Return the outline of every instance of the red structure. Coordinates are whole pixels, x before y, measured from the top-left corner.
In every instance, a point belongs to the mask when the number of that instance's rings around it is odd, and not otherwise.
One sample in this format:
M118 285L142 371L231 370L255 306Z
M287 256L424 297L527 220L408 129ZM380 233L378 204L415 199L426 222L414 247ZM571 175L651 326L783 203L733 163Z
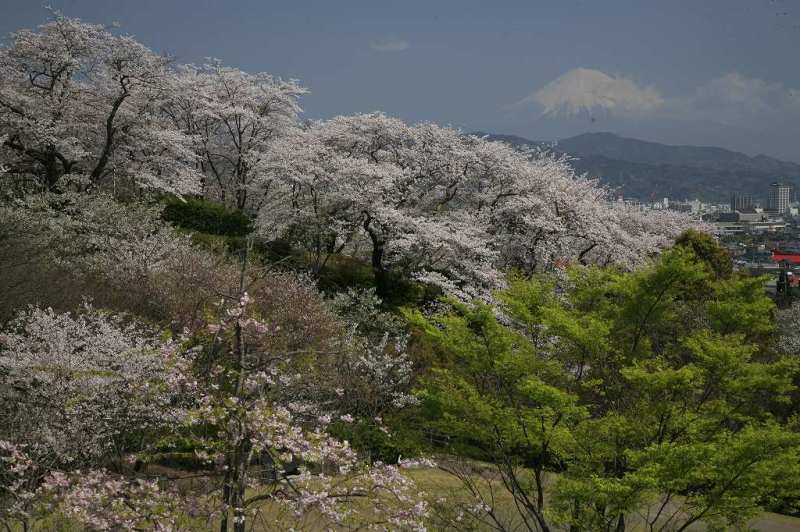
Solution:
M781 262L785 261L794 264L800 264L800 250L789 250L773 249L770 259L775 262Z

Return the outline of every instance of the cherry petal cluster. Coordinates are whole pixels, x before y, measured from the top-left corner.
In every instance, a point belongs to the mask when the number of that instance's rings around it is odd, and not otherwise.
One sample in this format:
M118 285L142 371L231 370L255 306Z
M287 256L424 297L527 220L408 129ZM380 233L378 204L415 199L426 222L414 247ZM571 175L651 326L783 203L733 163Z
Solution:
M52 496L65 516L89 530L152 530L166 532L181 530L190 530L191 526L182 526L193 512L184 497L174 490L163 489L156 480L133 479L111 474L103 470L78 471L68 475L55 471L47 477L40 491Z
M127 433L154 431L172 424L183 415L165 381L165 377L175 370L173 344L161 341L152 331L123 317L105 315L87 307L82 315L58 314L51 310L32 307L18 316L0 337L0 372L2 383L3 427L13 435L15 444L25 443L28 455L57 467L72 467L93 463L102 458L120 453Z
M14 33L8 46L0 48L0 131L6 137L0 146L0 156L10 172L19 177L32 176L45 189L65 188L67 176L81 176L71 183L83 189L133 182L143 187L172 192L194 192L199 190L200 175L196 170L196 155L192 148L191 138L165 120L160 105L168 91L168 81L171 77L170 58L156 54L130 36L115 34L105 28L53 12L51 20L35 30L24 30Z
M269 154L259 161L259 176L252 184L265 198L257 220L261 233L271 238L280 237L305 247L315 258L314 268L324 268L330 255L343 253L367 257L378 277L385 271L407 273L463 299L483 297L504 284L503 272L513 268L528 273L550 269L559 262L614 263L630 268L669 244L676 233L698 224L687 216L661 210L646 214L612 204L607 190L595 180L575 174L568 158L541 151L519 151L509 146L429 123L411 125L379 113L339 117L314 123L274 143Z

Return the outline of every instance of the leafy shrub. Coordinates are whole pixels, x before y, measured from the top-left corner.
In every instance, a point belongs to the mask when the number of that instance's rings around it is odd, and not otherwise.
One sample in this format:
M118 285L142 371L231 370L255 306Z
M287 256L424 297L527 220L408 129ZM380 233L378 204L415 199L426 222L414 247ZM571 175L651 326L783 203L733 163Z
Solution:
M330 293L344 292L351 288L358 289L375 289L387 307L394 308L409 305L422 305L435 300L442 295L442 290L438 287L418 282L410 279L398 272L384 272L385 276L383 290L378 289L378 285L373 268L367 263L356 258L339 255L332 256L324 268L319 272L318 285L323 292Z
M358 451L367 455L371 462L378 461L391 464L397 463L400 458L419 455L421 449L418 439L418 435L414 434L398 420L393 423L389 431L385 431L377 424L369 420L360 420L352 424L338 422L331 425L330 432L334 437L346 440Z
M246 214L239 210L229 209L220 204L196 198L189 198L184 201L176 198L168 199L162 214L163 219L172 223L179 227L207 233L228 236L239 237L249 234L252 230L252 219Z
M731 255L725 248L721 247L713 237L707 234L694 230L687 230L678 237L675 242L675 246L690 249L698 260L705 264L711 273L718 279L725 279L730 278L733 272L733 264Z
M368 288L374 286L374 278L372 268L367 264L361 260L341 255L343 256L332 256L325 267L320 272L318 281L320 288L324 291L333 293L343 291L349 288Z

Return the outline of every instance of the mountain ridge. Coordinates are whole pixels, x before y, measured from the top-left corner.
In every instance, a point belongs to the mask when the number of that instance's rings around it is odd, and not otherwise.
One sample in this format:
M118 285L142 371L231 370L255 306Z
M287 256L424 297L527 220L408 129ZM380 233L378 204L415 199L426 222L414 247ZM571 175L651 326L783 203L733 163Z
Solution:
M784 181L794 185L800 181L800 164L781 160L762 154L751 156L735 151L713 146L671 145L625 137L609 132L590 132L559 140L554 143L527 139L521 136L476 132L475 134L514 145L542 147L573 157L572 164L578 172L599 178L602 182L626 196L644 200L663 197L678 199L697 198L708 201L727 201L734 192L750 194L757 198L766 198L769 184L775 181Z

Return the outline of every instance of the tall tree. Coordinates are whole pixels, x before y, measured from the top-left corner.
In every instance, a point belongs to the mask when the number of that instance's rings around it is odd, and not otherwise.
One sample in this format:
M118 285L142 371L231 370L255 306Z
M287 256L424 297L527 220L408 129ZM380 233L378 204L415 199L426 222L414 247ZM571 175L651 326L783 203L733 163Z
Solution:
M262 194L252 197L252 183L259 178L259 163L270 153L272 143L296 127L300 108L298 99L308 91L295 81L277 79L266 73L251 74L234 68L224 66L218 61L200 67L185 65L179 68L171 87L171 93L163 108L175 127L193 137L199 158L197 166L205 177L203 193L233 207L258 209L263 200Z
M0 150L11 174L35 179L44 189L55 189L67 175L82 188L97 187L119 178L130 180L147 187L178 192L197 190L197 175L193 169L194 156L187 137L160 120L158 103L163 97L169 74L169 58L157 55L131 37L115 35L100 26L86 23L54 13L52 20L40 26L37 31L24 30L14 33L10 46L0 49L0 134L6 136Z
M441 357L423 389L424 410L433 441L445 438L465 455L494 463L497 482L509 492L518 510L517 521L527 530L549 530L566 524L572 530L626 530L643 524L649 530L684 530L699 521L720 530L744 523L773 498L797 492L797 481L784 473L799 468L800 437L792 429L785 405L795 391L796 359L772 355L765 340L774 331L773 307L759 283L747 278L716 279L701 258L682 248L668 251L647 267L633 273L579 267L570 272L571 289L556 291L553 283L517 278L500 296L504 326L491 308L457 305L455 314L427 317L415 312L409 316L435 344ZM475 488L475 476L452 467L481 504L465 507L471 518L508 531L516 526L485 499L488 487Z
M273 145L273 150L262 161L258 185L267 198L258 218L262 233L277 235L302 244L314 254L316 268L321 267L330 253L357 253L365 247L381 293L385 291L389 272L400 272L440 286L463 299L483 297L503 284L502 270L512 268L530 274L552 268L557 262L612 263L631 268L665 247L683 229L695 224L688 218L658 211L649 215L610 204L606 190L595 181L576 175L566 160L541 153L520 152L507 145L464 134L457 130L428 123L410 125L382 114L340 116L327 121L315 123Z

